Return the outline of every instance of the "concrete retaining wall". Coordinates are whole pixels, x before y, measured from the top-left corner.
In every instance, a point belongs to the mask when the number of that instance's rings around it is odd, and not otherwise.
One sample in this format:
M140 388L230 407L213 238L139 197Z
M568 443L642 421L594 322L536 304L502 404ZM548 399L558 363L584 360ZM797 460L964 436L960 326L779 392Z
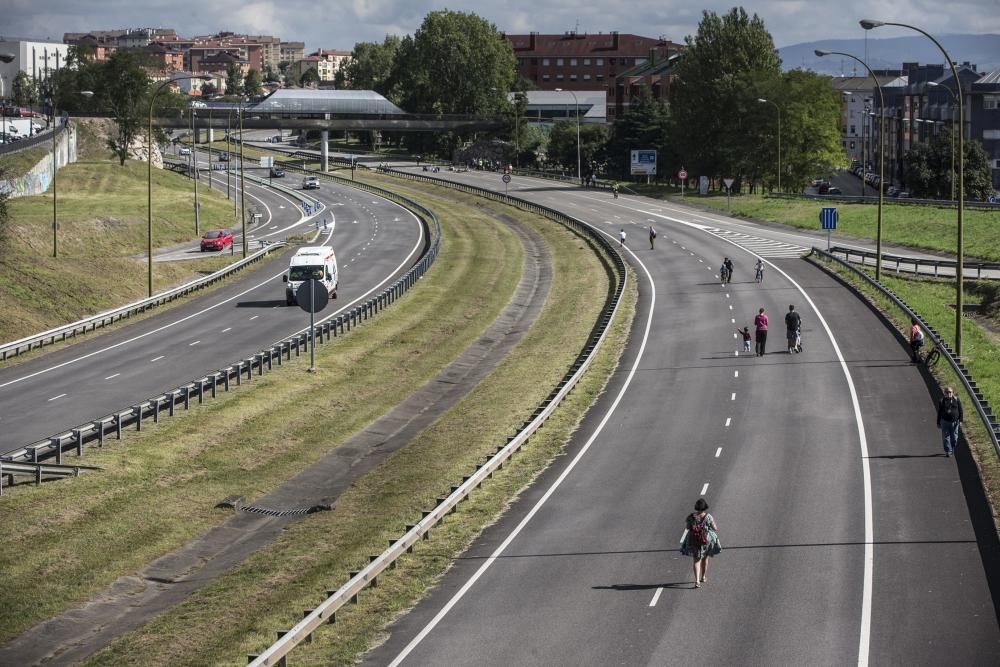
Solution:
M29 196L43 194L49 189L52 179L52 172L53 154L50 152L27 173L22 176L7 180L0 181L0 191L8 192L10 197ZM77 134L74 126L70 125L58 137L56 143L56 152L57 168L77 161Z

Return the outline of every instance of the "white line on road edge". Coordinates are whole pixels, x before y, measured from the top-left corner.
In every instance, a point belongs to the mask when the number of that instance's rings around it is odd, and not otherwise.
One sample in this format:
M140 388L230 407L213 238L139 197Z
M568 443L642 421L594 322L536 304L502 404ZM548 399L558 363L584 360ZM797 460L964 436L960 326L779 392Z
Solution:
M397 667L464 596L485 572L499 557L527 525L587 453L593 444L603 431L628 390L641 363L648 340L655 311L656 295L655 284L648 269L632 250L625 249L642 269L650 283L650 305L640 347L632 366L619 392L598 425L577 454L543 495L509 535L471 577L434 617L410 642L390 664L389 667ZM614 238L611 234L605 234L610 238Z
M655 607L658 601L663 590L663 587L658 587L655 592L653 597L649 604L650 607Z

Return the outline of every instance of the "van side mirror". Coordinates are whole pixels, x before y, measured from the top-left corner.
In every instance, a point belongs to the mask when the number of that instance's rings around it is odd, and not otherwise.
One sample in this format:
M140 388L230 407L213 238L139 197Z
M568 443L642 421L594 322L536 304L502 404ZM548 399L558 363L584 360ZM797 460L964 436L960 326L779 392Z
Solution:
M287 283L288 281L288 276L287 274L283 274L282 279L284 283Z

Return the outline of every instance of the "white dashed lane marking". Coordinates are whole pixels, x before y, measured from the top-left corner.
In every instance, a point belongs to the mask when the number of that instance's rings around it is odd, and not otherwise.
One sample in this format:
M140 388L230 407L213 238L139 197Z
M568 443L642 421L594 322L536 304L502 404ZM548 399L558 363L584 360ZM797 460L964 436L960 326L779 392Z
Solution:
M725 427L727 427L728 428L731 424L732 419L728 417L726 418Z
M702 489L699 495L705 495L709 487L709 483L706 482L702 488Z
M722 449L720 446L715 453L715 458L719 458L721 455Z
M197 340L189 344L189 346L194 346L200 343L200 340Z
M663 590L663 587L658 587L654 594L652 599L649 604L650 607L654 607L657 603Z
M67 395L66 393L63 393L48 399L49 402L54 401Z
M164 358L166 356L164 355L160 355L150 360L150 363L158 361Z
M116 373L112 375L105 378L103 379L108 380L118 377L120 374L120 373Z

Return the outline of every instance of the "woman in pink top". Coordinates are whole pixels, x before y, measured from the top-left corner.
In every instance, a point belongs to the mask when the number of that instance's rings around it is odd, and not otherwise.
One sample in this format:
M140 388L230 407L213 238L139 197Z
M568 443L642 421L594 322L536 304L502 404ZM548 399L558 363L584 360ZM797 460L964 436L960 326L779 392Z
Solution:
M763 356L765 351L768 327L768 318L763 307L759 311L754 320L756 331L756 352L757 356Z

